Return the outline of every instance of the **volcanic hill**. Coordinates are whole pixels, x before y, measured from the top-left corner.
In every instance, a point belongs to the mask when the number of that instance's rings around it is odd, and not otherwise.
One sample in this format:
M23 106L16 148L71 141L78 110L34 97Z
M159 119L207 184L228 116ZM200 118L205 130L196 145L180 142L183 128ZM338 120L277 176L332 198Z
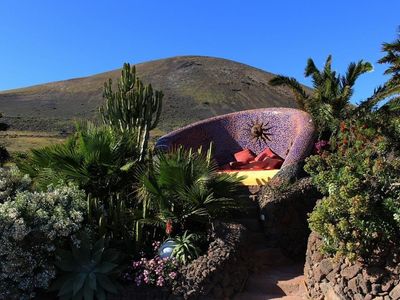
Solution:
M163 110L161 119L158 127L164 132L192 122L217 115L247 109L266 107L296 107L295 100L289 89L280 87L272 87L267 82L275 75L241 63L224 59L200 56L181 56L141 63L136 65L138 76L146 83L151 83L154 88L162 90L164 94ZM0 92L0 110L4 115L3 121L9 124L13 130L58 131L71 131L72 121L78 119L93 119L97 114L98 108L103 102L102 94L104 82L111 77L115 82L120 75L120 69L86 77L78 78Z

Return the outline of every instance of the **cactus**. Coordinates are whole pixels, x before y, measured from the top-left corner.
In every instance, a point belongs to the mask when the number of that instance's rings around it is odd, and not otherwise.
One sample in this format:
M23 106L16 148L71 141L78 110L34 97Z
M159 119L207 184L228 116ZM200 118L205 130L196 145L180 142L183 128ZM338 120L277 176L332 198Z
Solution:
M112 81L110 78L104 85L104 91L103 96L106 100L105 104L99 109L104 123L114 128L123 132L128 131L136 135L140 151L139 161L143 161L146 156L150 130L154 129L157 125L160 117L161 111L163 94L161 91L153 90L152 86L143 84L141 80L136 75L136 68L125 62L123 67L121 76L117 83L118 91L112 91Z

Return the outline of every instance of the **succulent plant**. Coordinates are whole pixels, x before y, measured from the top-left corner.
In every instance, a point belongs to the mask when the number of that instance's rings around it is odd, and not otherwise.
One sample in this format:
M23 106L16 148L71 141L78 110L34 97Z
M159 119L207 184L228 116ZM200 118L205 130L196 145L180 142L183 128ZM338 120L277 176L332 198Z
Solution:
M190 261L198 257L200 252L200 251L199 247L195 244L199 241L199 236L193 233L189 234L188 231L185 231L182 236L178 236L173 239L176 244L172 252L172 257L175 257L180 263L185 264Z
M86 234L81 240L73 245L71 251L59 250L58 261L55 263L62 273L53 284L52 290L58 290L58 296L62 299L83 299L88 300L96 298L100 300L106 299L106 294L109 293L117 294L120 288L119 284L113 277L119 273L119 262L121 255L114 249L108 248L107 243L103 237L92 246Z
M127 63L123 65L121 76L118 81L117 87L118 91L113 91L113 83L111 79L104 84L104 91L103 96L106 100L104 105L99 109L104 123L113 127L122 132L135 132L137 135L137 140L140 150L139 161L143 161L146 156L148 148L149 136L150 131L157 126L161 113L163 93L153 89L151 85L143 84L136 74L136 68Z

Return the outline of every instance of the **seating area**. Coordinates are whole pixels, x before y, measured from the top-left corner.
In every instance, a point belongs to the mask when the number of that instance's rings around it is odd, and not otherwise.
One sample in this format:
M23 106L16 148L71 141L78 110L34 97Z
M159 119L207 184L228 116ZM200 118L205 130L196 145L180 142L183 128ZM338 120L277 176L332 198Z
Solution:
M212 142L213 146L213 157L217 162L221 172L236 172L247 177L241 182L245 185L260 185L264 184L278 173L280 169L304 159L311 151L315 137L315 129L310 116L304 111L288 108L266 108L262 109L248 110L219 116L200 121L172 132L160 138L156 144L156 148L166 150L182 145L186 148L196 149L200 147L207 149Z

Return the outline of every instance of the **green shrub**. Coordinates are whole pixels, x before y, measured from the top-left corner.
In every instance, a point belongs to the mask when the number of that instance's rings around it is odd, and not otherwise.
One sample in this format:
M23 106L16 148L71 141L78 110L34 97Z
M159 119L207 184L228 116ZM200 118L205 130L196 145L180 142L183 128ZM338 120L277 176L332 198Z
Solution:
M24 175L20 172L18 168L14 167L6 168L0 168L0 204L15 197L16 193L28 190L31 184L31 181L28 175Z
M0 298L9 299L14 297L23 298L34 297L36 289L47 289L50 283L55 276L54 256L55 250L71 237L75 233L82 228L84 218L86 211L86 203L84 193L73 186L59 186L44 192L35 192L25 191L17 192L15 196L10 196L0 206Z
M136 206L134 205L135 199L131 202L127 197L117 194L101 199L88 196L88 224L91 224L97 231L97 237L107 237L113 247L117 247L122 251L132 253L136 250L140 251L141 249L135 249L135 221L138 219Z
M311 229L320 234L324 240L325 250L332 254L345 255L352 259L359 257L369 258L375 255L380 255L398 245L400 241L400 188L399 184L400 172L400 159L397 151L391 147L388 139L381 135L378 130L367 126L360 121L351 121L341 124L341 131L331 139L332 152L325 152L320 156L313 156L307 159L305 170L311 174L315 184L325 196L316 206L309 219Z
M186 230L196 230L209 226L212 220L218 218L227 219L232 211L239 208L236 201L232 198L239 187L240 178L235 175L217 173L217 166L207 159L206 155L179 148L168 153L158 153L148 168L139 174L138 196L144 207L143 217L154 224L163 225L170 224L174 232L182 232ZM168 235L173 231L168 229Z
M97 126L90 123L77 127L77 132L64 143L51 146L40 149L32 150L28 158L20 160L17 164L22 171L30 175L37 187L45 190L49 184L53 184L62 180L68 182L72 182L78 185L88 193L96 197L107 197L115 192L121 192L132 185L132 179L133 175L132 170L137 160L138 156L136 141L133 135L126 133L118 133L108 126Z

